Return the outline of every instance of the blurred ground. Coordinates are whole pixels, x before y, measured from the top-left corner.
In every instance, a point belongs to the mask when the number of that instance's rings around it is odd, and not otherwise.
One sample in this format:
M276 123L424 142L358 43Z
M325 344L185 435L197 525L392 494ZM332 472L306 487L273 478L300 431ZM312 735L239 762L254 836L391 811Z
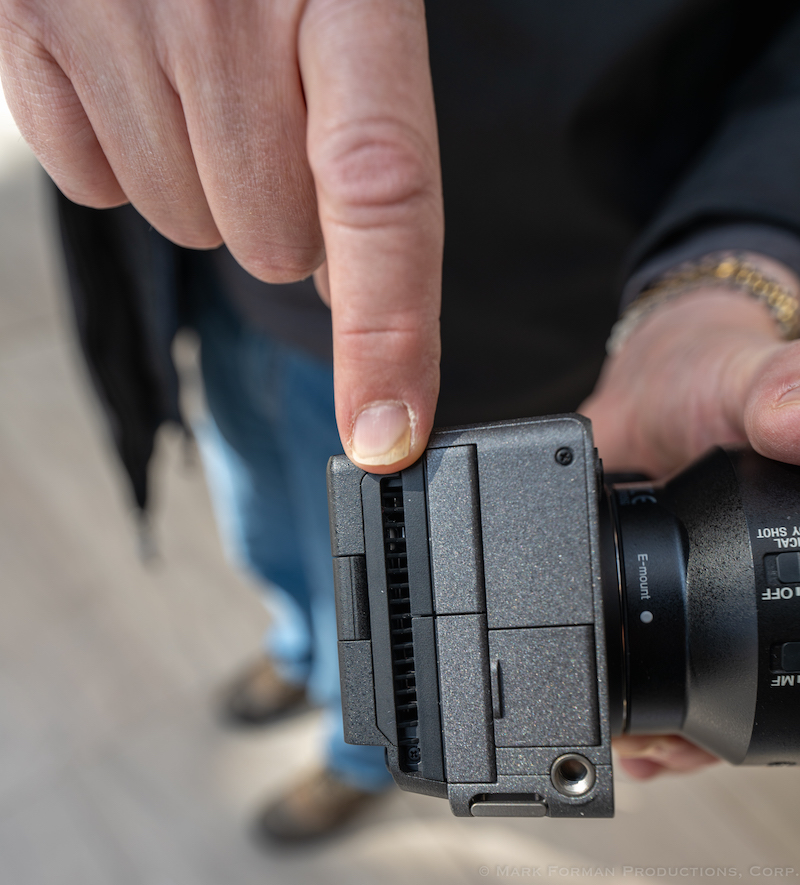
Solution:
M139 563L121 478L75 350L64 302L42 174L0 107L0 885L249 885L253 883L472 883L503 878L630 882L776 878L787 866L800 870L797 830L799 772L719 767L702 775L637 785L618 777L618 817L612 821L503 821L453 819L442 801L397 793L336 841L297 852L266 853L250 842L247 823L263 799L314 756L314 712L264 731L230 732L215 719L213 701L215 689L255 650L265 618L254 594L223 562L201 473L183 462L180 440L167 432L160 441L156 519L162 560L150 569ZM191 347L181 353L191 382Z

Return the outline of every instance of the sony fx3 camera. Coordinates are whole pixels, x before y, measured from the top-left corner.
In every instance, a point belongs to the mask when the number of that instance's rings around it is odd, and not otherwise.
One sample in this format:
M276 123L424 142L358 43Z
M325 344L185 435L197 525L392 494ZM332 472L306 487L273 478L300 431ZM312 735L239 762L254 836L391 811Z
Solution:
M328 477L345 737L351 743L384 746L394 780L405 789L446 798L459 816L608 817L613 815L611 736L622 733L678 733L732 763L793 765L800 761L800 468L770 461L749 450L715 451L663 485L644 482L605 484L587 420L574 414L450 429L433 434L423 459L401 473L385 476L364 473L341 455L330 460Z

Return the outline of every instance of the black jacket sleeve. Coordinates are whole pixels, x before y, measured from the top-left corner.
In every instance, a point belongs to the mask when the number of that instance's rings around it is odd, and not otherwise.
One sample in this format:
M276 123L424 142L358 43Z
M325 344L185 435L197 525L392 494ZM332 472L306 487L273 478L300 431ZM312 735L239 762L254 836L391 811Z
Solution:
M178 380L169 349L179 325L178 304L180 250L160 236L130 205L101 211L73 204L54 187L69 288L80 344L97 393L109 423L113 439L131 483L134 501L144 511L148 496L147 469L159 425L169 420L182 424L178 403Z
M711 232L715 248L760 248L756 241L750 247L741 241L741 225L749 225L776 230L776 241L786 236L792 241L800 237L800 55L800 17L798 13L732 87L730 97L717 130L669 194L637 240L629 256L628 277L647 264L672 251L682 260L689 256L681 245ZM762 242L760 250L784 260L783 253L793 254L794 248L785 239L772 250ZM714 229L725 227L731 231L730 244ZM626 301L633 297L635 286L626 288Z

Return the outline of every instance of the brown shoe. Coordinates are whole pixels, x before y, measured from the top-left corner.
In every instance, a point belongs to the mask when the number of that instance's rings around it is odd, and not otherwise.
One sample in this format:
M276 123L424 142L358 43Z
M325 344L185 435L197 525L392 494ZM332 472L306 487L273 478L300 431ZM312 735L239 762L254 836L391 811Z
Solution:
M335 832L365 807L373 803L382 794L363 790L344 782L326 768L314 770L266 807L257 818L255 824L255 835L262 840L272 843L290 843L305 842L324 837Z
M306 707L306 693L304 685L286 681L279 673L271 660L264 655L247 667L231 684L224 692L222 702L223 711L226 719L237 724L256 725L266 724L292 712L298 712Z

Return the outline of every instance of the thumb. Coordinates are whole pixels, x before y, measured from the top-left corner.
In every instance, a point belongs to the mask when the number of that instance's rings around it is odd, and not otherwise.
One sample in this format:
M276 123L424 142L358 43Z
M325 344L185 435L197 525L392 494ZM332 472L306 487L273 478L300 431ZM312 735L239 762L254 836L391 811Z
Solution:
M775 446L776 419L773 406L790 385L786 379L793 377L800 388L800 363L796 346L779 341L773 319L757 302L742 293L707 289L685 295L674 303L664 305L632 335L620 352L607 360L596 390L580 409L593 422L596 444L608 470L636 470L658 477L685 466L712 446L750 442L756 449L773 458L782 458ZM783 438L800 440L800 435L784 428ZM790 365L798 366L793 376Z
M754 449L767 457L793 464L800 464L800 340L778 347L755 379L746 399L744 414L745 430L749 441Z

